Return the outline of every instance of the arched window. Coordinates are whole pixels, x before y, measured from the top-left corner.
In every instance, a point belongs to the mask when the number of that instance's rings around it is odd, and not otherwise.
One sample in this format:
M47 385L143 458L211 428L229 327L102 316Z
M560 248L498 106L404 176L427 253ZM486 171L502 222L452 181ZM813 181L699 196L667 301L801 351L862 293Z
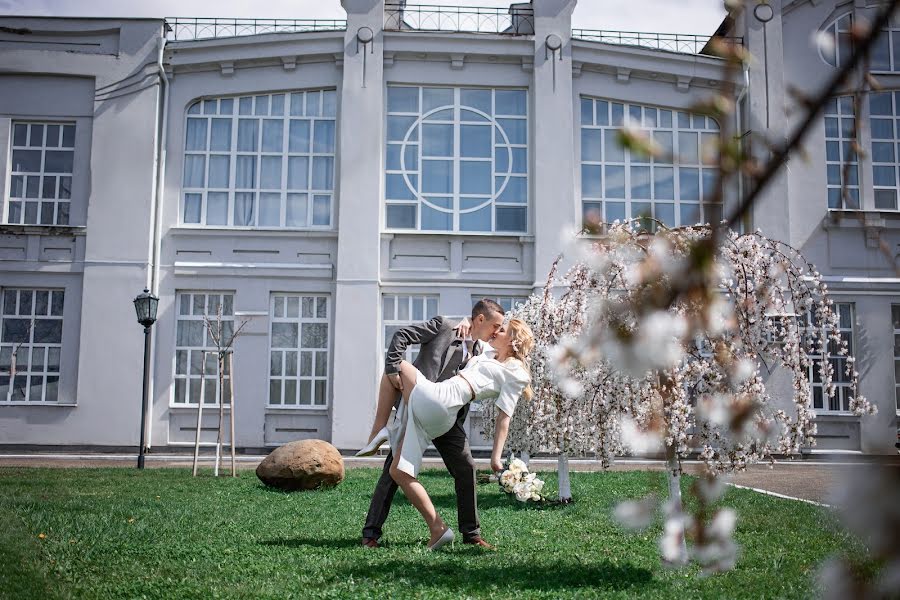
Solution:
M185 150L181 216L181 224L214 227L330 228L332 224L332 202L334 185L336 90L311 90L292 92L203 99L194 103L188 108L185 125Z
M850 34L853 22L852 14L848 12L838 17L825 27L822 31L827 34L832 43L819 45L820 54L825 62L834 67L840 66L850 55L852 51L852 42Z
M653 218L670 227L720 222L722 218L722 199L716 188L718 181L715 157L710 152L717 143L719 126L713 118L688 112L583 96L580 100L581 110L581 195L584 220L588 222L645 219L641 226L650 231L655 230ZM622 147L618 140L618 134L626 120L634 127L643 128L664 151L661 155L653 158L631 152Z

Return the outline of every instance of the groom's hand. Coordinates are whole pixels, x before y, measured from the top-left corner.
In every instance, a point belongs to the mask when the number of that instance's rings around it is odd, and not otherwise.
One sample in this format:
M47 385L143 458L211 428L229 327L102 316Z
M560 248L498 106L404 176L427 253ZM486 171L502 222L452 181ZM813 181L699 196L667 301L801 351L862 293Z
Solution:
M402 391L402 381L399 373L393 373L387 375L389 381L397 390Z

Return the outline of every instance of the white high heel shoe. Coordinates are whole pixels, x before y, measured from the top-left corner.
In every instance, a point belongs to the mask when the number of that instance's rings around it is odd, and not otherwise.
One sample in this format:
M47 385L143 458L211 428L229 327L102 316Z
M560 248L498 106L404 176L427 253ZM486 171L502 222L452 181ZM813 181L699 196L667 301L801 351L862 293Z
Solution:
M427 547L427 551L435 551L439 549L445 545L453 541L455 537L454 531L448 527L438 540L431 545Z
M376 453L382 444L389 439L389 435L387 427L383 427L373 438L368 444L355 454L356 457L370 456Z

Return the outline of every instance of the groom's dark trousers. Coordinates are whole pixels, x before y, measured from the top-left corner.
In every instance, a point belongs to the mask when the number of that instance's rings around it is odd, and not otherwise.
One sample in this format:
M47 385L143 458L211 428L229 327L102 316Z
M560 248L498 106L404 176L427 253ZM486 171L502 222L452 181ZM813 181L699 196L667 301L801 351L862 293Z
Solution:
M462 342L458 340L454 329L457 323L444 317L438 316L426 322L401 328L394 333L386 354L385 372L389 374L398 372L400 362L409 346L419 344L419 354L414 364L425 377L432 381L442 381L455 375L462 364L463 353ZM457 421L451 429L433 442L455 482L459 530L465 541L480 537L480 526L477 509L475 465L464 428L464 424L469 408L468 403L459 410ZM394 455L389 452L374 492L362 534L364 538L379 539L398 487L389 474Z

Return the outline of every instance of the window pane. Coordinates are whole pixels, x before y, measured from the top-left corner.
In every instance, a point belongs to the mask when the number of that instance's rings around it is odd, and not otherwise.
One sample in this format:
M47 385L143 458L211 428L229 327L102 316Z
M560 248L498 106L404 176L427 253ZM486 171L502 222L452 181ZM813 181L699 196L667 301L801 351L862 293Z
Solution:
M288 172L287 183L288 189L297 190L306 190L309 186L308 177L309 165L308 158L304 157L288 157Z
M252 192L235 192L235 198L233 224L236 226L250 226L254 225L254 212L255 194Z
M73 173L73 165L74 153L71 151L46 151L45 158L44 171L50 173Z
M497 141L505 143L506 139L510 144L521 144L523 145L527 143L527 122L523 119L497 119L497 124L503 134L498 134Z
M267 119L263 120L262 137L262 152L283 152L283 120L275 120Z
M306 120L291 119L289 127L289 152L309 152L310 126L310 122Z
M239 189L251 189L256 187L255 181L256 179L256 155L238 155L236 161L235 187Z
M41 172L41 151L37 150L13 150L12 170L19 172Z
M207 118L187 118L187 125L185 150L190 151L205 151L207 148Z
M429 160L423 161L422 168L422 191L425 193L452 193L452 162L448 161L440 161Z
M387 205L387 225L389 228L410 229L416 227L416 207L405 205Z
M437 210L427 205L422 205L422 223L421 227L423 230L448 231L452 229L453 223L452 213L445 212Z
M228 205L228 196L227 192L209 192L207 195L207 225L227 225Z
M389 112L402 112L413 113L418 112L419 100L419 92L418 88L389 86L388 91L387 107Z
M490 158L492 153L491 138L491 129L489 126L467 125L462 125L460 128L461 149L459 154L464 157L483 157Z
M313 212L313 226L325 226L330 225L330 213L331 197L327 195L314 195Z
M242 152L253 152L257 151L259 128L259 121L255 119L239 119L238 126L237 151Z
M491 163L484 161L460 161L460 192L464 194L491 194Z
M460 231L491 231L491 207L487 206L474 212L464 213L460 214Z
M259 197L259 202L258 225L261 227L276 227L280 225L280 217L281 197L281 193L261 193Z
M496 113L504 115L520 115L524 116L526 113L526 93L522 90L496 90L495 95Z
M213 188L225 188L229 187L230 163L230 157L227 155L210 155L209 162L208 187Z
M602 197L602 166L598 165L582 165L582 195L588 197Z
M323 190L333 190L333 167L334 159L331 157L316 156L313 158L312 189Z
M335 125L334 121L324 121L320 120L315 122L314 135L313 152L322 153L334 153Z
M185 194L184 207L183 222L187 224L197 223L201 223L201 214L202 194Z
M282 187L281 182L281 172L282 156L261 156L260 181L260 189L279 189Z
M585 161L602 161L602 138L603 130L597 129L583 129L581 137L581 158Z
M525 207L519 208L497 207L497 225L496 227L498 231L508 231L523 232L527 230L527 215Z
M286 217L286 226L291 227L301 227L307 225L307 194L287 194Z

